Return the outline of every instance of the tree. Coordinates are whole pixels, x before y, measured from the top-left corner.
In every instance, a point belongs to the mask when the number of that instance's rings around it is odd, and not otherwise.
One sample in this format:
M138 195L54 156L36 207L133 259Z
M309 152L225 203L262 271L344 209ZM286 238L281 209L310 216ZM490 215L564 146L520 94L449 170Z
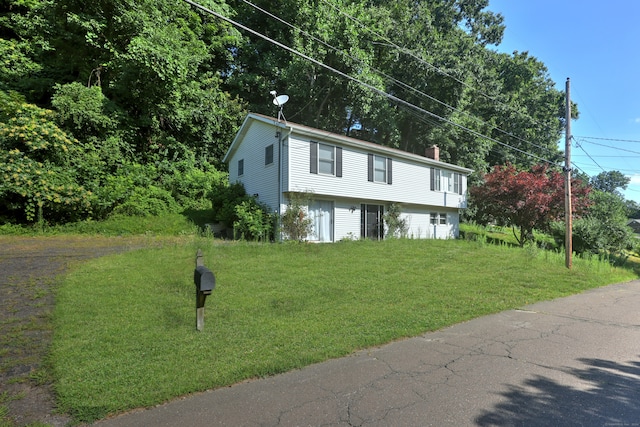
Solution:
M637 202L632 200L625 200L626 207L627 211L627 217L630 218L636 219L640 219L640 203Z
M518 171L513 165L497 166L489 173L484 176L484 183L470 188L470 196L474 205L477 209L475 221L486 224L492 222L513 227L514 234L520 246L533 239L533 229L547 230L552 221L561 219L564 214L564 177L560 172L548 169L546 165L536 165L529 171ZM589 205L586 197L589 193L589 188L577 180L572 180L572 206L575 213L581 213ZM520 230L516 235L516 228Z
M3 215L12 215L7 220L43 221L47 219L56 221L76 219L89 210L93 194L83 187L78 172L78 166L83 162L85 151L78 141L68 135L57 126L53 120L54 112L46 110L25 102L23 98L17 94L0 91L0 205Z
M597 190L620 195L619 189L625 190L630 182L630 178L627 177L619 171L614 170L612 171L604 171L595 176L590 179L590 183L594 190Z
M627 208L623 197L613 192L595 190L590 193L589 198L591 203L584 216L574 222L573 247L577 253L589 252L594 253L620 253L626 249L633 247L635 240L632 229L627 224Z

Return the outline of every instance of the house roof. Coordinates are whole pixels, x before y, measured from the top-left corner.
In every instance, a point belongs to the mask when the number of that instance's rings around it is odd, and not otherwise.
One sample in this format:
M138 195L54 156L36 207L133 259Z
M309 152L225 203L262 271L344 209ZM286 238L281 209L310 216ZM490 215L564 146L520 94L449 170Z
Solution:
M225 163L229 161L231 157L240 144L251 125L252 121L256 121L266 123L281 128L289 133L293 133L324 141L330 142L350 147L358 148L377 153L385 154L397 158L401 158L437 167L444 168L469 175L474 170L439 161L419 155L369 142L322 130L290 122L283 121L279 121L275 118L255 113L249 113L245 119L223 160Z

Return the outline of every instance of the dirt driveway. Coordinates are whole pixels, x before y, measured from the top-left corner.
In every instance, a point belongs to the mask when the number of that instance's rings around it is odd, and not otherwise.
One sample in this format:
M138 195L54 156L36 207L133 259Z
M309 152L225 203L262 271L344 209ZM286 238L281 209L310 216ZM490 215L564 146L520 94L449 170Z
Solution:
M60 276L80 261L142 247L146 244L138 238L118 238L74 236L24 237L10 237L0 236L0 425L19 426L40 422L54 426L64 426L71 420L67 415L57 413L51 383L51 372L46 363L46 356L52 337L52 315L56 288L60 281Z

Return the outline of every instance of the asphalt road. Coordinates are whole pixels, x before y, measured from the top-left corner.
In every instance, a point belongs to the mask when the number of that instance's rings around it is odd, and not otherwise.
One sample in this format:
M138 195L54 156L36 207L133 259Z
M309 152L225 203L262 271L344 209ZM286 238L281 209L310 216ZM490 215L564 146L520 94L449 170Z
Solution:
M150 409L135 411L96 423L101 427L134 426L519 426L640 426L640 280L601 288L573 296L481 318L418 337L397 342L266 379L252 381L187 397Z

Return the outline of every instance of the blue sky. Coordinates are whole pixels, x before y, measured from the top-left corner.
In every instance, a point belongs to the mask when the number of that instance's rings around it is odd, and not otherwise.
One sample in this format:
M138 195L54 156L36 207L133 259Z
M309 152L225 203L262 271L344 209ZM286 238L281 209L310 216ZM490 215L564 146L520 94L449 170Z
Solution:
M506 27L503 42L496 49L501 52L526 51L546 65L557 88L564 91L566 79L571 79L571 99L578 104L580 118L572 122L571 132L575 139L571 151L572 163L591 177L603 171L618 170L630 178L632 182L624 193L626 198L640 203L640 53L640 0L490 0L488 10L503 14ZM564 140L560 145L564 150Z

